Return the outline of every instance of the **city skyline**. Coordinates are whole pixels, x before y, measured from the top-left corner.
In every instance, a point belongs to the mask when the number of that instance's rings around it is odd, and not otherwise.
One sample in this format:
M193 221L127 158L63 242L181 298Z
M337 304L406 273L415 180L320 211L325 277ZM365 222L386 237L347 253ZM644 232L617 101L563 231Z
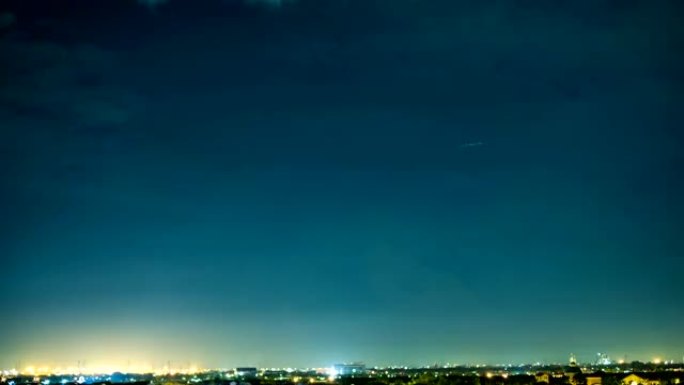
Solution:
M353 361L387 365L415 365L437 362L565 362L570 351L580 358L603 351L615 358L680 360L684 352L684 153L684 80L684 3L677 0L630 1L426 0L166 0L7 0L0 2L0 307L0 367L82 362L113 367L183 361L199 365L314 366Z
M383 365L368 365L360 361L354 361L306 367L288 366L279 367L267 366L260 367L244 365L224 365L216 367L209 367L187 361L183 363L166 361L163 365L157 367L147 364L132 364L128 362L123 366L87 365L87 361L78 361L76 366L29 365L21 369L11 368L0 368L0 372L28 375L68 375L83 374L92 375L118 372L136 374L145 374L152 373L156 375L177 374L192 374L210 371L225 371L243 367L266 371L281 371L290 373L303 370L325 372L335 371L338 365L358 365L372 369L392 368L397 369L446 368L469 368L485 370L489 368L505 369L514 371L519 368L558 367L576 364L582 366L597 368L610 368L629 365L635 362L663 366L684 364L684 355L680 361L665 360L657 356L648 361L634 360L630 362L622 359L601 363L595 360L579 361L573 353L566 362L556 362L543 361L523 363L461 363L439 362L408 365L387 364Z
M289 364L279 366L261 362L258 368L284 370L315 369L328 369L334 364L364 363L371 367L397 367L422 368L435 366L444 367L507 367L565 365L575 362L580 365L599 366L608 367L622 365L627 365L633 362L649 363L659 365L684 364L684 353L679 357L668 357L661 355L630 357L625 354L615 357L606 352L579 354L570 353L562 360L546 359L542 358L532 361L495 361L465 359L455 360L448 360L444 359L431 362L398 363L386 362L378 362L371 360L350 359L326 362L319 362L311 361L312 364L301 366ZM26 374L47 374L62 373L67 374L82 373L95 374L116 372L131 373L191 373L207 370L216 370L244 366L252 366L256 364L239 360L234 362L216 361L222 363L215 365L206 365L201 362L189 360L178 360L174 361L158 358L154 360L138 362L128 359L124 361L118 359L94 362L84 359L75 361L57 360L50 362L31 363L24 360L18 360L13 367L0 367L0 371L12 370Z

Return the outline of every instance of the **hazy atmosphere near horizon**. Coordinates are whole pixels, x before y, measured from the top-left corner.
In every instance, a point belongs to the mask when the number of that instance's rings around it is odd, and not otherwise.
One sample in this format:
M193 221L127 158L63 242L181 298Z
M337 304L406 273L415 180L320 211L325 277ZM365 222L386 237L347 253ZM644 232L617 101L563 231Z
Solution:
M0 369L31 365L148 365L159 368L166 362L200 366L319 367L354 361L377 364L565 362L570 351L589 360L599 351L627 360L680 359L684 356L684 131L684 2L635 0L541 1L529 0L196 0L143 1L125 0L0 0Z

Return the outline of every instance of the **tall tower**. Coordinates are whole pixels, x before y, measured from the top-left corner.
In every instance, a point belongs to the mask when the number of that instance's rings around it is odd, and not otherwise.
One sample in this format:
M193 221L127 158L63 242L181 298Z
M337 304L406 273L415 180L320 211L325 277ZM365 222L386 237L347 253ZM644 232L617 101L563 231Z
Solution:
M569 360L570 366L577 366L577 363L576 356L572 353L571 352Z

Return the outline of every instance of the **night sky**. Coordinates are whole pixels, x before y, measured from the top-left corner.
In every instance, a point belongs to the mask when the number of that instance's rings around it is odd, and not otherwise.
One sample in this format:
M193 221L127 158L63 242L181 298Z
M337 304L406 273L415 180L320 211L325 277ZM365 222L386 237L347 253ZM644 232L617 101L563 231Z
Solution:
M324 366L347 361L386 364L565 362L571 351L587 362L599 351L628 360L681 359L684 352L684 182L682 146L684 142L684 6L681 1L635 0L547 1L523 0L281 0L128 1L124 0L0 0L0 368L28 365L124 364L230 366Z

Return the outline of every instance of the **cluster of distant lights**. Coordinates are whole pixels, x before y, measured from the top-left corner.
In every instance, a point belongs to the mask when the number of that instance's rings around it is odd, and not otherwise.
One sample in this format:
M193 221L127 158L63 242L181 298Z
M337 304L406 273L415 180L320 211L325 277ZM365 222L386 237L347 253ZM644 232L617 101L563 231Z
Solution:
M0 373L3 377L32 376L42 377L47 376L76 376L96 376L111 375L115 373L136 374L151 374L155 376L180 375L193 375L215 371L228 371L228 369L205 369L195 366L185 369L178 369L166 368L154 369L150 366L141 366L133 367L129 366L125 369L111 366L105 367L95 367L83 368L71 367L63 368L59 367L51 368L46 366L42 367L27 366L20 371L16 369L2 370ZM332 376L337 376L338 374L334 367L329 368L307 368L306 371L312 370ZM272 368L261 370L279 371L283 371L290 374L303 370L295 368ZM62 383L69 382L63 379ZM50 384L47 380L45 385Z
M46 366L38 367L32 366L28 366L20 371L14 368L0 371L3 377L15 377L20 375L35 376L75 376L76 382L85 383L83 376L110 375L115 373L142 374L152 374L156 376L175 375L194 375L216 370L217 369L203 369L196 366L192 366L186 369L179 369L163 368L155 369L150 366L129 366L125 369L118 367L109 366L82 368L72 367L63 368L59 367L50 368ZM328 368L307 368L306 371L314 370L320 373L323 373L332 379L337 377L341 374L333 367ZM649 362L657 365L664 364L662 365L674 364L675 360L663 360L660 358L654 358ZM288 373L293 373L303 369L289 367L287 368L271 368L262 370L279 371L284 371ZM487 367L493 365L467 365L474 367ZM622 358L615 363L622 365L626 363ZM390 368L398 369L409 369L405 366L399 366ZM49 385L50 381L46 379L42 381L42 385ZM543 363L537 362L531 365L541 366ZM495 365L494 366L511 367L514 365ZM60 382L64 384L70 381L63 379ZM376 370L381 369L378 367L372 367ZM491 373L486 373L487 376L491 376ZM522 364L520 366L530 365L528 364ZM225 369L219 369L219 371L225 371Z
M119 367L109 366L83 367L79 368L75 367L65 367L67 368L57 367L52 368L45 366L40 367L28 366L20 371L16 369L4 370L0 372L4 376L16 376L20 375L33 376L57 376L80 375L90 376L99 375L110 375L119 372L119 373L152 374L160 376L163 375L192 375L208 371L194 366L187 369L170 369L168 368L154 369L150 366L129 366L125 369Z

